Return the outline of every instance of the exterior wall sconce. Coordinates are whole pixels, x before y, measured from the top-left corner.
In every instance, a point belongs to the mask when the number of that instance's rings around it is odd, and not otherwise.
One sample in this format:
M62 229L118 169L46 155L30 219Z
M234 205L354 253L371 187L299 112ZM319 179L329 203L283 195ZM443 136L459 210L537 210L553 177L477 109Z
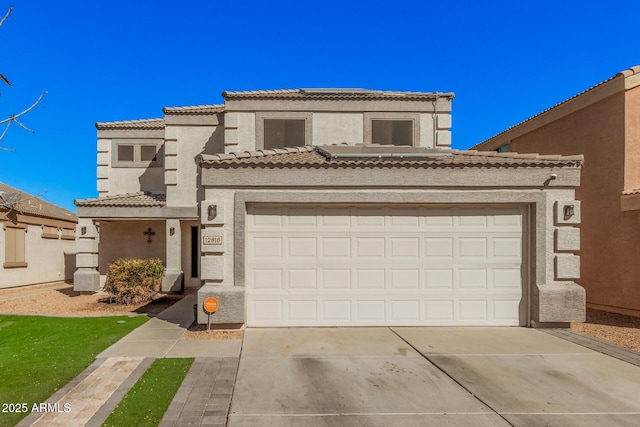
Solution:
M574 216L574 205L565 205L564 208L564 215L565 219L572 218L570 217Z
M86 235L87 231L87 227L86 226L82 226L81 229L81 235Z
M152 235L153 237L156 233L149 227L143 234L147 236L148 236L147 243L152 243Z
M169 232L170 236L173 236L175 233L175 227L170 227Z
M208 219L210 221L211 221L216 218L217 214L217 206L215 205L209 205L207 209Z

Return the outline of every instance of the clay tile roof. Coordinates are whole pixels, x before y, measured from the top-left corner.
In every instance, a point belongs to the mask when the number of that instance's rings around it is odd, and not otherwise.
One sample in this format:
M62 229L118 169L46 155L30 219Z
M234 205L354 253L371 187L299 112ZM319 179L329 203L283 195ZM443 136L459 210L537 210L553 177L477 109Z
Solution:
M116 195L94 198L75 200L75 205L79 207L162 207L166 206L166 196L162 193L137 192L135 193L131 193Z
M453 98L454 94L451 92L444 93L438 92L413 92L391 91L374 90L358 88L309 88L307 89L291 89L269 90L239 91L223 91L222 96L226 99L341 99L378 99L415 100L431 100L437 97Z
M603 85L619 77L626 78L640 73L640 65L638 65L627 69L617 73L613 76L581 92L542 111L518 123L483 141L475 145L474 148L492 139L524 124L549 111L569 102L574 99Z
M0 192L2 192L0 198L0 212L6 212L11 209L23 214L75 222L77 222L77 217L74 213L60 207L44 200L40 197L34 196L3 183L0 183ZM11 199L14 197L20 200Z
M167 115L186 115L207 114L224 113L224 104L213 104L211 105L183 106L181 107L163 107L163 113Z
M636 188L636 189L629 190L627 191L623 191L622 195L633 195L640 194L640 188Z
M164 129L164 120L160 118L161 119L151 119L129 120L124 121L104 122L98 122L94 124L98 130L123 129Z
M265 168L273 167L286 168L311 168L320 167L324 168L365 167L393 168L432 167L575 167L581 167L583 162L583 155L569 156L544 156L532 154L505 153L455 150L449 149L424 149L421 157L412 156L376 157L376 155L355 157L344 156L333 158L323 147L307 146L298 147L273 150L263 150L247 152L209 155L203 154L196 157L196 162L203 167L218 168L248 167ZM414 152L419 154L420 150Z

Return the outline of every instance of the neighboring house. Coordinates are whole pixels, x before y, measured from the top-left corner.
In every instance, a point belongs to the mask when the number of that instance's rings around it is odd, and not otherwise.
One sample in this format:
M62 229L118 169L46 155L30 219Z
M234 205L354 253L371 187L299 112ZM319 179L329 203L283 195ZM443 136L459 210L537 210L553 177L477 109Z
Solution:
M119 257L160 257L166 265L163 291L177 291L183 288L197 288L200 307L205 297L214 296L221 302L212 323L245 323L249 326L424 325L563 325L584 319L584 290L573 282L579 271L577 228L581 212L573 193L579 183L582 156L531 156L450 150L451 93L388 92L359 89L307 89L223 93L224 105L165 108L161 119L98 123L98 198L76 201L79 216L76 290L98 290L110 262ZM204 323L207 317L201 307L197 319Z
M505 151L521 153L551 153L567 155L584 154L585 162L580 186L576 191L576 198L582 202L581 243L580 247L581 277L578 283L586 289L588 306L597 309L640 316L640 208L640 65L621 72L607 80L475 146L474 149Z
M0 288L10 287L67 280L72 280L75 267L75 227L78 219L74 213L0 182L0 258L2 262L0 273Z

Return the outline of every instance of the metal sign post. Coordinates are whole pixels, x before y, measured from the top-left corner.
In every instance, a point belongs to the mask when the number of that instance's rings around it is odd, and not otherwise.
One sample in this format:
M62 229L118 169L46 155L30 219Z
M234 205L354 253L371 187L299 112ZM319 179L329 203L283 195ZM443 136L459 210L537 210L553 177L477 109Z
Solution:
M207 331L208 335L210 330L210 325L211 315L217 311L219 307L219 303L217 299L213 297L210 297L205 299L203 306L204 310L208 313Z

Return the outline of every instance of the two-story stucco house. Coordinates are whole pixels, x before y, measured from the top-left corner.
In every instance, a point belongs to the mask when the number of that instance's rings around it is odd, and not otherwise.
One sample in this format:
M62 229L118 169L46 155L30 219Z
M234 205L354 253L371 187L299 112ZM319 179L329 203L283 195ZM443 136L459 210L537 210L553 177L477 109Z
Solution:
M450 150L452 93L393 92L358 89L305 89L223 93L224 105L163 108L164 118L98 123L98 198L76 201L79 216L76 290L97 290L110 262L119 257L160 257L167 267L162 290L198 289L199 303L209 296L216 296L221 304L211 321L218 323L244 323L251 326L447 325L561 325L584 319L584 290L574 282L579 273L579 242L576 225L580 222L580 207L573 194L579 182L582 156L539 156ZM201 308L198 321L207 319Z
M585 155L585 166L580 187L576 191L577 199L583 203L581 230L581 277L578 283L586 289L587 303L592 308L632 315L640 316L640 189L640 65L618 73L611 78L522 122L479 144L475 148L482 150L512 151L522 153L554 153L568 155Z

